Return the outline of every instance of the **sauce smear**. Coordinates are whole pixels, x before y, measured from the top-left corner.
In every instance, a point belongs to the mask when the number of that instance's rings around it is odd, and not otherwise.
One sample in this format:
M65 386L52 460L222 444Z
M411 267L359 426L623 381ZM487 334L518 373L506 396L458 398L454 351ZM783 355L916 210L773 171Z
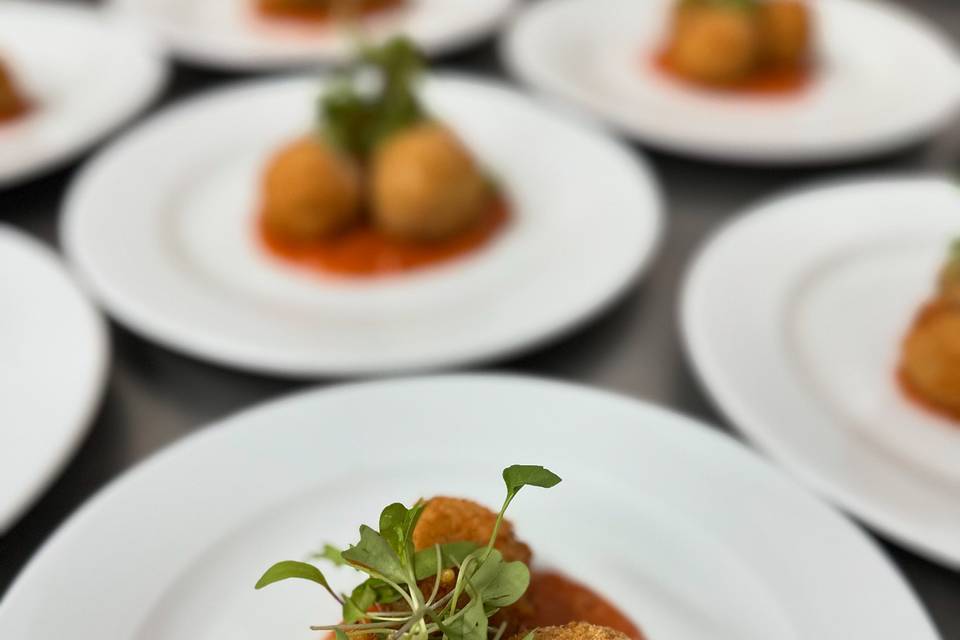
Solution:
M615 607L589 588L566 577L559 573L548 571L533 572L527 596L533 605L533 612L529 620L525 621L528 628L562 625L572 622L586 622L618 630L634 640L644 640L644 636L640 629Z
M317 2L312 6L306 2L290 2L290 0L257 0L257 11L261 17L272 20L284 20L321 25L334 21L334 6L338 2ZM356 3L358 13L362 16L367 16L396 8L404 4L405 0L361 0Z
M793 68L778 68L759 70L750 76L735 84L710 86L697 83L687 78L676 69L672 63L668 51L664 50L657 54L654 59L654 66L663 74L687 84L709 89L722 93L736 93L773 96L794 94L803 90L811 84L813 77L812 65L808 63L802 66Z
M510 219L509 207L503 197L496 197L477 223L469 229L448 239L427 243L404 241L387 236L368 224L359 225L333 237L310 243L294 243L270 233L261 215L257 231L262 245L271 255L303 269L322 273L358 277L367 277L401 273L453 260L484 247L503 229Z

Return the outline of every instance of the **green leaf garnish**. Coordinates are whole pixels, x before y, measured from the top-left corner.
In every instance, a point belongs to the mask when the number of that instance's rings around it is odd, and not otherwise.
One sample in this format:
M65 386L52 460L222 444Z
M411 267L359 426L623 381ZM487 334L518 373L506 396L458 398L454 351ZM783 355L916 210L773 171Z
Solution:
M312 581L322 586L336 598L336 594L332 590L323 573L313 565L298 561L283 561L275 564L267 570L255 585L255 589L259 590L271 584L281 581L294 578Z
M322 133L338 148L360 160L365 160L377 145L393 134L427 119L428 115L417 95L415 85L423 67L422 55L408 38L396 37L380 47L362 49L357 64L347 69L320 100L319 112ZM364 85L365 74L367 79L372 71L377 81L372 88Z
M471 577L470 586L478 592L488 607L502 608L515 603L527 590L530 580L529 569L521 562L504 562L500 553L494 549L482 562L475 573Z
M325 544L322 551L312 554L310 559L321 560L326 560L337 566L344 566L348 564L343 558L341 550L329 544Z
M380 514L379 531L365 525L360 526L360 541L343 551L329 545L313 557L351 567L369 576L348 595L337 596L321 571L306 562L286 561L273 565L256 584L257 589L288 578L306 579L322 585L342 606L341 624L314 626L310 629L335 631L335 640L350 640L351 634L368 634L384 640L477 640L500 640L506 626L491 630L487 620L500 609L516 603L528 589L530 578L529 569L521 562L506 562L494 546L506 509L524 486L551 487L560 482L559 477L541 466L517 465L504 469L503 476L508 493L497 517L489 543L482 548L469 541L448 543L415 552L413 534L426 503L419 501L409 508L399 503L389 504ZM451 590L444 572L455 568L455 582ZM440 589L441 582L448 585L443 596ZM533 640L531 633L523 640Z
M534 486L544 488L550 488L560 483L561 478L542 466L528 465L515 465L503 470L503 476L508 492L508 499L512 499L524 486Z
M468 555L477 549L477 545L471 542L465 541L440 545L441 555L441 566L437 568L437 557L434 548L425 549L415 553L414 564L414 572L418 581L434 576L441 570L462 564Z
M361 537L360 542L352 546L341 554L344 559L353 566L365 572L382 576L394 582L403 583L406 579L406 574L400 559L391 546L378 532L365 525L361 525L360 531Z
M441 627L445 637L451 640L487 640L488 618L482 598L474 597L457 615L453 622L445 623Z

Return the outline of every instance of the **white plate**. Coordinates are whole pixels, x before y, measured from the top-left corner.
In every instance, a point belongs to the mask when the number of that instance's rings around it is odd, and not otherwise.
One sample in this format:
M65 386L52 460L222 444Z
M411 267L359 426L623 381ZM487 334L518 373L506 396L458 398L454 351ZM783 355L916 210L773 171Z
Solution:
M534 4L516 20L505 42L504 57L516 74L532 85L590 111L626 133L657 147L707 158L756 163L786 163L841 160L892 149L933 132L948 122L960 105L960 63L950 43L936 31L902 8L871 0L818 0L813 3L817 19L819 70L813 85L797 97L735 97L694 89L662 76L650 63L666 34L666 18L674 0L556 0Z
M0 535L4 532L39 495L56 475L79 444L98 404L102 392L107 364L107 336L102 320L78 289L50 250L10 227L0 226L0 344Z
M35 109L18 121L0 126L0 188L21 181L64 163L120 125L148 104L160 89L165 78L165 67L153 48L145 44L143 35L106 19L97 11L48 3L5 0L0 3L0 55L6 61L17 82L35 105Z
M500 182L513 208L514 220L490 246L461 260L408 274L369 280L327 278L290 268L264 253L252 232L264 164L281 144L309 129L319 81L308 79L269 80L242 85L193 100L150 120L91 163L69 194L62 229L64 248L94 293L119 320L165 345L226 364L284 375L354 375L455 365L503 356L536 345L589 319L625 290L647 263L660 235L661 215L657 186L645 164L606 136L565 121L513 91L476 80L448 77L429 80L423 89L429 106L460 133Z
M158 34L180 58L193 63L229 70L253 70L338 63L347 60L353 52L351 37L328 27L315 28L270 24L257 17L252 7L252 0L112 0L110 5L122 14L135 18ZM493 31L511 10L517 0L409 0L408 6L365 19L364 26L368 38L379 40L400 33L408 35L429 55L438 55L473 44Z
M960 233L960 193L952 182L935 178L889 178L833 185L788 196L761 205L723 230L701 253L688 276L682 302L682 320L688 351L705 386L732 421L771 455L806 482L876 528L933 558L960 568L960 427L906 401L895 381L900 344L922 302L931 294L950 239Z
M640 402L562 384L510 377L461 376L364 384L302 394L238 415L185 440L120 478L73 517L31 562L0 605L0 637L60 640L68 627L71 638L125 640L311 639L308 624L337 617L337 604L298 584L255 593L251 584L276 559L304 556L326 540L341 545L354 539L359 522L372 522L386 503L439 494L468 496L494 506L502 499L501 468L517 462L545 464L565 479L551 491L529 489L514 501L510 515L542 565L556 567L595 586L630 615L655 640L851 640L936 640L937 634L901 578L863 533L740 445L688 419ZM355 577L336 573L335 588L347 587Z

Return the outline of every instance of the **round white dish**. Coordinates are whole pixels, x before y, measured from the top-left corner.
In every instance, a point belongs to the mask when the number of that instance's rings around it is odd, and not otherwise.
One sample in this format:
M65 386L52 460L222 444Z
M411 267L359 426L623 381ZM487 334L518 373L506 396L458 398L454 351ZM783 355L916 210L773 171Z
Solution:
M588 320L616 298L647 265L661 233L662 217L658 189L647 166L606 136L566 121L511 90L476 80L443 76L424 83L425 102L461 135L499 182L511 206L514 219L489 246L456 261L396 276L370 279L325 277L290 267L267 254L254 235L263 164L282 144L308 130L319 82L311 79L271 80L245 84L184 103L147 122L92 162L76 182L67 200L62 229L64 249L94 294L119 321L170 347L224 364L283 375L358 375L456 365L504 356L539 344Z
M353 542L359 522L372 522L386 503L439 494L462 495L496 506L502 498L501 468L519 462L547 465L564 479L551 491L528 489L516 499L509 514L541 565L555 567L592 585L625 611L654 639L684 640L850 640L936 640L937 634L903 581L876 547L856 528L743 447L689 419L637 401L558 383L497 376L459 376L362 384L301 394L232 417L183 441L114 482L61 528L26 568L0 606L0 636L58 640L68 625L74 637L128 640L314 638L307 625L338 616L338 606L301 582L254 593L252 585L266 566L281 558L302 557L324 542ZM356 577L349 572L332 575L336 589L349 586ZM348 455L361 443L371 448L367 456Z
M111 0L111 7L123 15L131 17L150 29L166 42L177 56L191 63L234 71L257 70L324 65L345 62L352 54L352 40L348 35L328 26L310 27L269 22L257 16L250 0ZM468 46L490 34L510 12L517 0L408 0L406 6L366 18L363 23L366 36L373 40L379 40L398 34L410 36L427 55L437 55Z
M845 160L893 149L929 134L948 123L960 106L960 59L947 39L902 7L871 0L835 0L812 2L816 12L818 64L813 84L795 96L749 96L705 91L685 85L663 75L652 63L665 38L669 12L675 0L610 0L601 4L590 0L556 0L531 4L514 23L503 45L504 57L516 75L538 89L583 108L627 134L661 149L710 159L767 164L782 164Z
M960 568L960 472L960 427L907 400L896 382L901 342L921 304L931 295L951 238L960 233L960 193L951 181L937 178L893 177L831 185L781 197L756 207L721 231L702 251L689 273L682 299L682 324L688 352L705 387L732 422L780 463L829 498L884 533L933 558Z
M0 315L0 483L0 534L10 527L57 475L84 436L102 395L108 360L108 343L104 323L70 278L52 251L12 228L0 224L0 298L3 311Z
M34 106L23 118L0 125L0 187L12 185L61 165L126 121L149 103L162 87L166 74L165 66L155 49L146 43L143 34L104 18L102 13L89 9L47 3L13 0L0 3L0 53L18 84Z

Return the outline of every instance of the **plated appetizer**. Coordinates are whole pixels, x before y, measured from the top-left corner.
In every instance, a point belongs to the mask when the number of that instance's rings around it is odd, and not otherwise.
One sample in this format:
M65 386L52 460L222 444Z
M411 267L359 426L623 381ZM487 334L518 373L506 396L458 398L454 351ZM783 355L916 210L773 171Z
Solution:
M668 39L657 60L659 67L672 76L697 85L728 90L766 92L787 92L801 89L809 81L812 61L812 35L813 29L811 11L805 0L678 0L674 8Z
M258 13L265 18L299 22L309 24L325 24L335 19L363 17L402 6L407 0L255 0L255 6Z
M279 150L265 171L259 231L264 247L285 261L323 272L357 276L398 272L446 261L483 247L503 228L509 217L507 205L468 148L454 131L433 117L420 101L415 84L422 66L420 55L407 39L394 39L380 48L363 50L359 63L348 70L345 76L320 98L320 124L316 130ZM371 71L376 77L372 91L363 81Z
M949 256L940 273L934 296L922 306L903 342L899 372L900 384L911 399L930 409L956 420L960 420L960 239L952 244Z
M312 630L331 631L338 640L350 638L404 640L483 640L507 638L526 640L642 640L643 634L620 612L588 588L553 572L531 571L531 548L517 537L512 524L503 518L507 508L523 486L554 487L562 479L541 466L513 465L502 472L507 494L498 514L466 499L439 497L417 501L410 509L399 503L390 504L381 513L378 530L362 525L359 542L342 551L329 545L317 556L338 565L347 565L368 577L349 594L338 594L315 565L297 561L283 561L270 567L256 584L257 590L284 579L297 578L316 582L343 606L341 623L311 626Z
M30 102L23 94L17 85L12 73L4 61L0 58L0 124L20 118L30 110Z

